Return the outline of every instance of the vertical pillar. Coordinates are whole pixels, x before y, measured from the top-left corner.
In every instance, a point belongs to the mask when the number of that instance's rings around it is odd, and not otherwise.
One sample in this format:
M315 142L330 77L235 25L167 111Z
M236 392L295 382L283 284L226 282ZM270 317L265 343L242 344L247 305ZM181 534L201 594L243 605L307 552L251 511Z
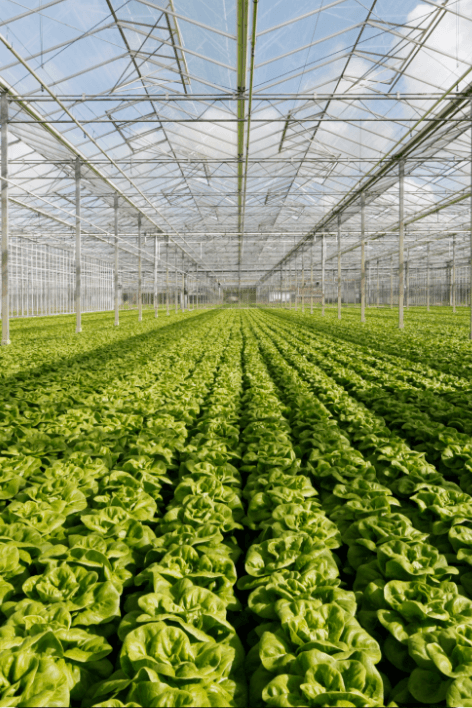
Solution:
M313 258L314 242L314 238L313 236L313 241L311 249L311 264L310 283L310 314L313 315Z
M174 284L175 294L175 314L179 313L178 312L178 284L177 263L177 249L175 250L174 259L175 280Z
M292 267L290 261L289 261L287 265L288 270L289 296L289 309L292 309Z
M166 244L166 315L168 316L170 315L169 304L170 306L169 299L169 269L168 265L169 257L169 239L167 235Z
M8 266L9 244L8 201L8 132L7 128L8 124L8 100L6 92L2 92L0 100L1 136L1 216L2 238L2 297L1 304L2 326L2 334L1 345L10 345L9 320L10 315L9 306L9 270Z
M200 308L199 307L199 290L198 271L198 263L196 266L196 309ZM241 292L239 292L239 299L241 302ZM241 307L241 303L240 301L240 305Z
M408 250L407 253L407 257L405 265L405 305L407 310L409 308L410 300L409 296L410 294L410 284L409 280L410 278L409 255Z
M337 225L337 244L338 248L337 259L337 299L338 319L341 320L341 218L338 214Z
M114 325L119 326L119 277L118 270L119 266L118 241L118 196L115 194L114 201L114 318Z
M81 223L80 219L81 213L81 171L79 158L76 158L75 164L76 218L75 230L76 232L75 257L76 282L75 293L76 325L76 333L82 332L81 321L82 300L81 285Z
M184 313L186 308L185 303L185 289L186 291L185 284L184 262L184 254L182 250L181 255L181 268L182 272L181 285L181 309Z
M470 309L470 326L469 337L472 341L472 99L471 101L470 108L471 112L470 117L470 128L471 136L470 155L470 185L471 189L470 206L470 268L469 287Z
M142 320L142 249L141 226L141 214L138 214L138 321L141 322Z
M302 250L302 261L301 282L301 294L302 310L302 314L304 314L305 308L305 300L304 296L305 294L304 263L304 253Z
M282 297L283 285L283 265L281 265L280 268L280 288L279 286L280 294L280 307L284 306L283 305Z
M394 308L393 307L393 256L391 256L390 263L390 309Z
M361 322L365 322L365 251L365 196L363 191L361 194L361 285Z
M457 312L456 311L456 263L455 259L456 253L456 235L453 236L452 251L452 261L451 284L452 306L453 313Z
M380 304L380 289L379 270L379 259L377 259L377 286L376 303L377 309L379 308Z
M426 284L426 303L427 311L430 312L430 245L428 242L427 247L427 261Z
M321 315L324 316L325 314L325 235L323 232L321 239Z
M156 233L154 244L154 308L155 318L159 317L158 316L158 273L157 269L158 263L158 236Z
M402 159L399 163L399 262L398 285L399 325L398 323L399 329L404 329L404 163ZM471 323L472 321L472 314L471 316Z

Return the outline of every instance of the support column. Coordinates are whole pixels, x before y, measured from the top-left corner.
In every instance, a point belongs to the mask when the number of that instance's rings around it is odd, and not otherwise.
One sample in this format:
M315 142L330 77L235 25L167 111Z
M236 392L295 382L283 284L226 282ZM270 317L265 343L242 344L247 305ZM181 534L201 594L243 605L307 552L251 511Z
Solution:
M453 313L456 313L456 263L455 259L456 253L456 237L454 234L453 238L452 249L452 262L451 283L452 307Z
M361 194L361 322L365 322L365 289L365 275L366 277L365 268L365 196L363 191Z
M174 259L175 279L174 277L175 283L174 281L175 295L175 314L178 314L178 284L177 263L177 251L175 251Z
M1 214L2 240L2 299L1 304L2 326L2 334L1 345L10 345L9 319L10 317L9 300L9 270L8 266L9 246L8 200L8 129L8 100L6 92L2 92L0 101L1 135Z
M169 257L169 239L167 236L166 245L166 315L170 317L169 302L169 269L168 265Z
M390 309L394 308L393 307L393 256L391 256L390 263Z
M427 247L427 261L426 284L426 301L427 311L430 312L430 245L428 242Z
M289 309L292 309L292 271L291 262L289 261L287 265L288 269L289 294L290 298L289 299Z
M138 214L138 321L141 322L142 320L142 250L141 227L141 214Z
M379 270L379 259L377 259L377 286L376 303L377 309L379 308L380 304L380 289Z
M399 163L399 263L398 286L399 316L399 329L404 329L404 163L402 159ZM472 322L472 313L471 315L471 324Z
M305 295L304 264L304 253L302 250L302 263L301 284L301 294L302 310L302 314L304 314L305 308L305 299L304 295Z
M196 266L196 309L200 308L199 307L199 290L198 271L198 263ZM241 294L239 291L239 299L241 302ZM241 307L241 303L240 301L240 305Z
M119 265L118 242L118 196L115 194L114 201L114 272L114 325L119 326L119 278L118 271Z
M471 110L470 117L470 130L471 134L470 157L470 185L471 189L470 206L470 271L469 286L470 308L470 324L469 339L472 339L472 101L471 99L470 110Z
M409 254L407 250L407 257L405 265L405 305L407 310L409 307L410 301L409 297L410 285L409 278L410 274L409 259Z
M81 321L82 300L81 285L81 223L80 219L81 213L81 171L79 158L76 158L75 167L76 207L76 236L75 259L76 280L75 297L76 321L76 333L82 332Z
M156 233L154 244L154 308L155 318L158 318L158 273L157 269L158 263L158 237Z
M280 294L280 307L284 306L283 305L282 299L283 283L283 265L281 265L280 268L280 288L279 286Z
M337 243L338 247L337 262L337 299L338 319L341 320L341 218L339 214L337 222Z
M324 316L325 314L325 235L323 232L321 239L321 315Z
M313 241L311 249L311 263L310 284L310 314L313 315L313 258L314 242L314 238L313 236Z

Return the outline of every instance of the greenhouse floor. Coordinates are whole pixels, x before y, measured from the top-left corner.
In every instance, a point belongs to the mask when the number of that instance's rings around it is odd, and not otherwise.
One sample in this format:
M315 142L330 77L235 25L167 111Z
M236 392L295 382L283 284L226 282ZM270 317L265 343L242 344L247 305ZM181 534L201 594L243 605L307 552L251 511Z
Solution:
M0 672L17 705L130 706L409 706L413 705L472 706L472 345L469 339L469 310L411 308L405 312L405 330L397 330L397 310L369 308L363 325L357 307L344 308L339 322L335 308L300 309L207 309L168 315L145 309L142 323L134 311L121 312L121 326L113 327L113 312L83 315L83 333L76 335L74 316L11 320L11 346L0 350L2 391L1 404L0 499L1 509Z

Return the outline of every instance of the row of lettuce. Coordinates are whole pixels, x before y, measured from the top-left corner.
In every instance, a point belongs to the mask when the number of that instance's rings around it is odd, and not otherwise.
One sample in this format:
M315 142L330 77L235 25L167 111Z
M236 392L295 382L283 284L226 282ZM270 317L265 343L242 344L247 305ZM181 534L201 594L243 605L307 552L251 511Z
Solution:
M407 367L425 366L442 373L450 373L467 378L472 374L472 355L469 344L470 322L470 315L467 308L459 308L455 314L448 308L433 307L429 312L422 308L415 308L405 312L405 329L398 330L398 309L369 309L366 323L361 323L359 310L355 308L344 308L341 321L337 320L337 311L331 308L327 309L325 317L321 317L318 309L311 316L306 309L303 315L300 310L292 311L272 310L286 316L295 321L302 322L320 333L334 336L337 341L344 340L362 348L366 347L371 350L403 359Z
M351 574L359 608L357 618L366 631L379 642L382 650L382 666L388 675L399 679L391 690L386 680L384 703L354 702L353 705L382 705L441 704L451 706L472 705L472 666L470 662L471 612L470 555L472 498L425 460L424 453L413 450L385 425L384 421L359 403L299 351L299 332L278 328L269 315L253 317L261 348L272 375L289 407L298 458L306 461L307 473L319 491L322 508L336 525L348 547L342 573ZM455 468L445 466L447 473L459 475ZM302 705L293 699L290 705Z
M21 400L13 392L3 407L0 534L1 552L0 706L46 705L121 706L335 706L472 705L472 572L471 496L450 479L462 482L464 464L431 463L374 410L363 404L361 374L346 383L342 346L328 363L329 344L269 313L220 311L199 316L109 347L93 372L83 363L63 382L51 371L29 383ZM414 371L405 391L430 394L438 384L427 370ZM384 361L378 372L388 392L402 379L393 361ZM461 384L445 376L440 392L458 393ZM43 403L58 399L58 415Z
M120 325L115 327L113 313L85 313L82 322L82 333L79 337L75 332L76 318L70 315L59 315L52 317L19 318L11 321L12 346L0 349L0 381L6 385L13 377L18 376L26 383L31 375L44 374L51 370L52 365L63 367L66 361L74 366L76 362L82 362L88 354L92 363L98 347L104 357L116 345L126 346L126 342L136 337L146 338L147 335L153 336L157 329L167 328L169 324L198 317L201 311L188 311L176 314L172 311L167 315L154 318L154 313L144 310L142 322L138 322L136 311L120 311Z
M173 681L173 650L169 652L166 671L165 651L172 639L185 657L181 683L188 684L188 648L179 637L175 621L160 637L149 637L134 614L139 598L134 594L136 581L144 587L143 596L154 592L152 565L173 549L171 519L162 515L174 490L178 458L197 419L230 336L226 315L202 315L197 322L176 324L158 338L151 335L134 343L124 342L105 362L97 356L97 369L105 368L105 376L85 368L77 373L74 387L54 375L54 370L36 380L21 400L13 395L3 403L1 474L0 559L1 576L0 593L3 621L0 631L1 706L35 706L99 705L104 695L106 705L121 705L121 701L107 696L125 691L131 705L165 705L169 698L156 695L177 689ZM42 402L54 380L60 415L44 412ZM191 607L192 591L184 580L168 597ZM149 647L153 656L162 658L162 666L153 675L145 647ZM182 568L181 579L187 576L182 557L164 564ZM193 670L199 677L206 662L204 651ZM182 524L183 531L200 526L197 508L195 524ZM195 627L196 642L200 648L202 631ZM89 392L87 376L95 380L95 390ZM167 579L161 580L164 596Z

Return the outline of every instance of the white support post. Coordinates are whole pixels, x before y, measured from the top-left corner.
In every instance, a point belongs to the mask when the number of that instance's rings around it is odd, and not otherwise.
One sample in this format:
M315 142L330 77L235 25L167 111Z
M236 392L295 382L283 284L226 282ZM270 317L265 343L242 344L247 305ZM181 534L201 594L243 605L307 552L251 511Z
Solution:
M155 318L158 318L158 273L157 269L158 263L158 236L156 233L154 243L154 308Z
M406 309L409 309L410 299L409 297L410 293L410 274L409 253L407 249L407 256L405 266L405 305Z
M361 322L365 322L365 304L366 286L365 279L366 281L365 260L365 196L363 191L361 194Z
M302 314L304 314L305 310L305 285L304 264L304 253L302 250L302 261L301 282L301 294L302 310Z
M453 313L456 313L456 235L453 236L452 251L452 264L451 281L452 307Z
M311 251L311 264L310 285L310 314L313 315L313 260L314 240L314 236Z
M142 249L141 226L141 214L138 214L138 321L141 322L142 320Z
M199 290L198 271L198 263L196 266L196 276L195 280L196 286L195 284L196 290L196 308L198 311L199 307ZM238 295L240 295L239 299L241 300L241 294Z
M280 296L280 307L282 307L282 301L283 281L283 267L281 264L280 269L280 282L279 286Z
M325 314L325 235L323 232L321 239L321 315L324 316Z
M430 312L430 245L428 242L427 247L427 261L426 284L426 303L427 311Z
M290 260L287 264L288 273L289 293L289 309L292 309L292 268Z
M170 312L169 305L170 307L169 298L169 269L168 265L169 261L169 239L167 236L166 245L166 315L170 317Z
M10 325L9 320L10 316L9 299L9 265L8 261L9 253L9 234L8 211L8 98L6 92L2 92L0 101L1 125L1 216L2 238L2 297L1 304L2 326L2 332L1 345L10 345Z
M379 270L379 259L377 259L377 288L376 301L376 305L377 309L379 308L380 304L380 289Z
M404 328L404 163L402 159L399 164L399 262L398 285L399 326L399 330Z
M393 256L392 254L390 261L390 309L393 309Z
M119 272L118 274L119 264L118 239L118 196L115 194L114 201L114 318L114 325L119 327Z
M337 227L337 243L338 247L337 258L337 298L338 320L342 319L341 318L341 287L342 289L341 282L341 218L338 214Z
M470 185L471 189L470 204L470 252L469 256L470 264L469 289L470 307L470 326L469 337L472 341L472 101L471 99L470 110L470 134L471 141L470 150Z
M81 255L81 175L80 160L76 157L75 168L76 206L76 222L75 227L76 233L75 262L76 277L75 298L76 322L76 333L82 332L81 319L82 310Z
M175 314L179 313L178 312L178 277L176 263L177 265L177 254L175 251L174 260L174 271L175 269L174 278L175 283L174 281L175 299L174 297L175 305Z

